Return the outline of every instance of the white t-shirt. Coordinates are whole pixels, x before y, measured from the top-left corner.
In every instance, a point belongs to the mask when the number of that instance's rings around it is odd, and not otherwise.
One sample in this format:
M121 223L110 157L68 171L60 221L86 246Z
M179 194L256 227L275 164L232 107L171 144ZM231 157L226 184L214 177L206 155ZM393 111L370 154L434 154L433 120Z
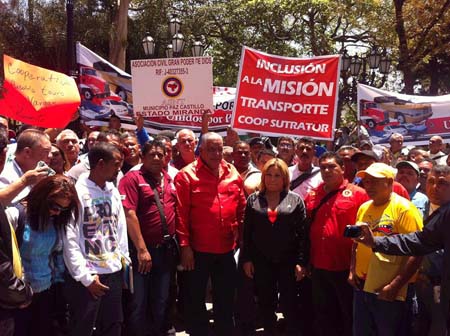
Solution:
M301 196L302 199L306 198L305 197L312 189L317 187L323 182L322 177L320 171L313 176L304 181L292 191L296 193ZM295 180L298 176L302 175L305 172L298 170L298 165L295 165L288 168L289 169L290 177L290 181L291 181ZM314 166L313 171L314 172L320 168Z

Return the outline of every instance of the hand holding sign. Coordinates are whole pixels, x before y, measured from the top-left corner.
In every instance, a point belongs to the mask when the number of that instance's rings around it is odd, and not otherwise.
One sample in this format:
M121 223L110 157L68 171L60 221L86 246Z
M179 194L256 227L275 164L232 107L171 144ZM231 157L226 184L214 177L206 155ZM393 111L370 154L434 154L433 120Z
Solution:
M38 67L4 55L4 66L5 80L0 101L0 109L4 115L28 124L44 127L65 128L75 114L80 103L80 98L77 86L74 79L61 73Z

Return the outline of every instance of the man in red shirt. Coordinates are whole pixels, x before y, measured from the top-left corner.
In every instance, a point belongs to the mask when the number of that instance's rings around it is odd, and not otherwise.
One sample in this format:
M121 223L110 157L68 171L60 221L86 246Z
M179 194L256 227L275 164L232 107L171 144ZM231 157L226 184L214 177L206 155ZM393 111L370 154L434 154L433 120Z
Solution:
M361 171L366 169L372 164L380 161L378 155L374 151L370 150L362 150L364 151L354 153L351 157L351 159L354 163L357 171ZM397 181L393 181L393 192L409 200L410 200L408 191L399 183ZM354 184L364 188L364 186L361 178L356 177L353 181Z
M165 335L164 324L168 303L170 282L175 269L176 247L173 240L175 233L175 221L176 191L172 180L163 168L166 150L164 145L161 141L155 140L146 143L142 150L142 167L138 170L129 171L120 181L119 188L125 212L129 237L131 239L130 254L133 262L134 292L127 303L128 312L127 327L127 335L147 335L149 325L152 330L152 335ZM160 204L161 210L155 197L155 191L157 192ZM165 217L165 223L161 220ZM149 316L153 318L150 322Z
M312 284L313 304L318 323L319 335L352 335L352 288L347 282L353 241L343 236L346 225L354 224L359 206L370 199L363 189L348 182L344 177L344 166L342 158L334 153L329 152L322 155L319 160L320 171L323 181L318 187L313 189L305 198L308 216L312 222L310 230L311 248L310 261L312 265Z
M236 265L233 252L243 218L245 203L242 178L233 166L222 159L223 140L220 135L211 132L203 135L200 147L200 157L195 161L184 168L176 175L175 182L178 196L177 209L177 234L181 248L181 263L186 271L186 297L185 308L190 336L206 336L208 332L208 320L205 304L205 294L208 278L211 277L214 302L215 326L217 335L228 336L232 334L233 322L232 318L236 271Z

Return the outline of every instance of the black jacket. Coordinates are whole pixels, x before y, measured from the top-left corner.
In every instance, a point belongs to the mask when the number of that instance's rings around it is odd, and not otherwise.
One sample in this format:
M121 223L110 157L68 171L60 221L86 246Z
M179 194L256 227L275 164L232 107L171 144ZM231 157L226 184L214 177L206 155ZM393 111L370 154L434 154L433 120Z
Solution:
M267 212L268 206L264 193L256 192L249 196L245 210L243 236L243 245L240 257L242 262L252 261L255 254L261 255L271 262L293 262L303 266L307 265L309 260L309 239L305 208L304 204L300 196L292 192L282 192L280 198L280 203L277 208L277 214L276 221L272 224L269 220Z
M16 277L14 273L12 259L13 261L11 234L10 226L3 208L4 207L0 206L0 308L7 309L14 309L31 302L32 296L31 288L20 279Z
M375 237L375 246L374 251L394 255L425 255L443 248L444 250L442 273L441 278L441 304L445 317L449 313L450 295L450 203L439 207L425 222L423 230L408 234L401 234L383 237ZM441 327L446 328L446 326Z

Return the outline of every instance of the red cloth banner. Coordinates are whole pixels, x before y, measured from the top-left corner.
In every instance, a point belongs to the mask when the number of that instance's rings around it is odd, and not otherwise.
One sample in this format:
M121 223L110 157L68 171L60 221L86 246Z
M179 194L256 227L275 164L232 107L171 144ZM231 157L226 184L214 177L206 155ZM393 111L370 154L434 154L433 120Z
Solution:
M77 86L74 79L61 73L38 67L4 55L4 69L5 79L3 87L0 92L0 114L25 123L41 127L45 127L64 128L75 116L80 103L80 98Z
M291 58L267 54L247 47L243 47L235 105L232 118L232 127L242 131L262 133L272 135L309 136L316 139L331 140L333 136L336 114L339 84L340 55L336 55L307 58Z

